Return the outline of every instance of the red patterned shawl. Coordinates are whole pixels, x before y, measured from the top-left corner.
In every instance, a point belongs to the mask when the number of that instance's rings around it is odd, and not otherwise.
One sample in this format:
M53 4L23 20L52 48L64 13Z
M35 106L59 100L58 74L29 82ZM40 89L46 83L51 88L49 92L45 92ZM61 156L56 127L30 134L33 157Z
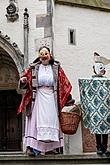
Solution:
M59 76L58 80L59 84L58 82L59 90L59 96L60 110L64 107L64 106L71 91L72 87L69 81L62 68L60 66L59 69L59 74L58 74ZM20 105L18 110L18 114L23 111L23 110L28 104L31 100L32 96L32 74L29 66L28 69L27 68L25 75L24 73L23 77L26 76L28 81L28 87L23 97Z
M62 68L60 66L59 71L59 99L60 105L60 109L61 111L64 106L71 91L72 87L69 81Z
M29 66L26 71L24 75L21 77L27 77L27 84L28 86L26 91L23 97L20 105L18 109L18 114L24 110L24 109L28 104L31 100L32 96L32 73L30 67L31 66Z

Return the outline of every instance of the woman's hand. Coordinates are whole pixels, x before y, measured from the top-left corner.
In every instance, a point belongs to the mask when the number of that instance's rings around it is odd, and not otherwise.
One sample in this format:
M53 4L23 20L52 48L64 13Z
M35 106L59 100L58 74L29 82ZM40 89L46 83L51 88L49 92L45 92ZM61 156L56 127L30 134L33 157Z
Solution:
M27 83L27 77L24 77L20 78L20 81L23 83Z

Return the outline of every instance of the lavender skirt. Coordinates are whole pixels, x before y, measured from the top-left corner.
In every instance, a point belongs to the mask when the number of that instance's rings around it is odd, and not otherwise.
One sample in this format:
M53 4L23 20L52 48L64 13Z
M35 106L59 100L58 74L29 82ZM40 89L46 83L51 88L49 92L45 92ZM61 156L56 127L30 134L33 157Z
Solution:
M35 103L32 111L32 115L28 117L26 117L25 134L24 143L26 147L29 146L42 152L47 152L63 146L64 142L63 138L63 134L60 129L58 115L57 116L57 111L55 105L54 94L52 89L40 88L37 93Z

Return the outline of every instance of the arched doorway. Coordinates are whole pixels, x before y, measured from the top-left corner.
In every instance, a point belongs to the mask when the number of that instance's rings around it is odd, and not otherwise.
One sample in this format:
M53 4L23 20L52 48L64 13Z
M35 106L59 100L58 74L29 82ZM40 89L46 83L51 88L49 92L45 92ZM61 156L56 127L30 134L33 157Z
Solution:
M21 135L22 129L22 120L21 115L17 116L17 109L19 105L21 98L22 97L17 94L16 90L12 89L9 89L5 90L0 90L0 151L20 151L22 146L21 147L22 137L22 133Z
M22 150L22 117L21 113L18 117L17 112L17 110L21 100L22 97L23 96L17 93L17 88L19 77L19 75L18 70L14 61L7 51L6 53L6 51L1 47L0 48L0 151L18 151Z

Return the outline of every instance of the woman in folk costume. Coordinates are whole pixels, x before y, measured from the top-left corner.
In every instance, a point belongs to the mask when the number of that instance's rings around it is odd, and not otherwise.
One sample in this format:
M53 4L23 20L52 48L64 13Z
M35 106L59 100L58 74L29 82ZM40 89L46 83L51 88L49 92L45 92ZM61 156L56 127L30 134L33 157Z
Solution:
M95 135L96 139L96 142L97 154L103 155L101 154L110 154L110 153L107 149L108 145L108 130L110 134L110 130L109 130L110 128L106 128L105 126L105 130L102 131L105 132L100 134L96 133ZM94 73L96 74L91 77L104 77L105 73L106 73L105 69L105 65L109 64L110 62L110 60L106 58L101 56L97 53L95 51L94 56L95 63L93 67L93 69ZM106 120L103 115L102 120L104 120L104 122L106 122L110 123L110 121L106 121ZM110 118L107 119L110 120Z
M39 57L31 64L29 66L23 76L21 76L20 81L20 88L25 87L26 91L23 98L18 110L18 114L19 113L25 108L26 108L26 116L25 137L25 144L28 150L29 155L33 151L35 155L41 154L41 153L45 154L47 152L63 146L63 135L60 129L59 117L59 113L64 106L73 104L74 102L70 93L72 88L72 87L61 66L59 62L55 61L50 53L50 49L48 47L44 46L39 49Z

